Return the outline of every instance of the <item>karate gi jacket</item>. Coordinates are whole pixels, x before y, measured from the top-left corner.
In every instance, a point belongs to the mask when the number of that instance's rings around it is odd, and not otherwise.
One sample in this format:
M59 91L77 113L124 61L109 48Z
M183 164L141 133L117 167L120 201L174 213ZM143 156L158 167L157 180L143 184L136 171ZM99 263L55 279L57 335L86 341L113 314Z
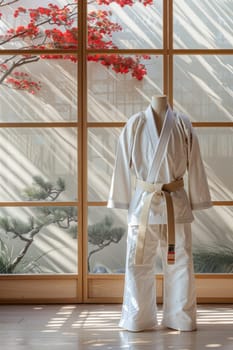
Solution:
M141 211L146 197L148 193L140 187L135 186L135 178L152 183L160 182L165 184L177 180L182 179L187 173L187 188L182 188L171 194L173 202L175 219L175 223L189 223L193 221L194 217L192 211L208 208L212 206L208 185L200 151L198 140L195 132L188 117L180 113L174 111L168 106L161 134L158 134L151 105L146 110L131 116L122 131L118 143L115 164L108 203L108 208L115 208L128 209L128 225L138 225ZM148 224L162 224L167 222L165 206L165 202L163 198L158 202L152 202L149 213ZM161 164L156 164L155 159L155 154L159 148ZM165 132L167 128L170 128L169 132Z

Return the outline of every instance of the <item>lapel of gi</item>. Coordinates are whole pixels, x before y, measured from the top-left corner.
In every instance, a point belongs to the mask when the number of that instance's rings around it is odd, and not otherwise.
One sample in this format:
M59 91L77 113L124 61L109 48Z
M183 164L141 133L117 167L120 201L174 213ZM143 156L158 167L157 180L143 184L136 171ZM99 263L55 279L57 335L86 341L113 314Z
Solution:
M169 105L168 107L160 136L158 134L153 114L152 108L150 105L145 112L147 119L147 123L149 130L150 138L154 148L154 152L147 176L147 182L155 183L157 180L162 163L166 154L166 150L172 129L174 124L174 120L173 113Z

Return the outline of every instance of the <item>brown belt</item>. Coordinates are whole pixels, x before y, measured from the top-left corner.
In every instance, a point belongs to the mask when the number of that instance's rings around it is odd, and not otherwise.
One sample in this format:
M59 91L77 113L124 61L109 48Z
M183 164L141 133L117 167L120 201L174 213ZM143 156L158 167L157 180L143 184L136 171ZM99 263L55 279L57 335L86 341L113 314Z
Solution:
M184 187L184 183L183 179L173 181L167 184L159 183L152 184L139 179L136 180L136 187L138 187L149 193L146 198L140 215L139 222L139 230L136 244L135 259L135 264L139 265L143 264L143 259L144 247L146 231L148 223L148 218L152 200L155 195L159 201L160 201L163 196L165 198L167 215L167 231L168 251L167 260L168 264L174 264L175 260L175 225L174 212L173 201L171 196L171 192L175 192L180 189Z

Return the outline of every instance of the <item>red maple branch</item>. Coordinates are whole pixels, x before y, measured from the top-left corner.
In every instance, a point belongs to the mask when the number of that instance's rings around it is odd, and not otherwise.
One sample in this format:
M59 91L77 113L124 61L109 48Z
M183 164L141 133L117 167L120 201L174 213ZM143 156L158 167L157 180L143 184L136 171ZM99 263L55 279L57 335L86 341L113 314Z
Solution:
M31 77L27 73L15 71L14 70L21 66L31 63L37 62L40 58L41 57L30 55L25 55L25 56L18 58L18 56L13 56L5 61L5 62L0 64L0 72L2 72L3 73L0 79L0 86L3 82L5 85L14 89L21 90L25 90L31 93L31 94L35 94L41 87L41 83L32 81ZM12 61L10 65L5 64L10 61Z
M78 11L77 6L78 0L74 0L63 7L50 3L45 7L40 6L36 8L26 8L21 6L17 7L13 13L13 17L27 19L28 23L17 27L8 29L6 33L0 37L0 45L12 42L16 39L21 39L25 44L22 49L37 49L41 50L48 49L71 49L77 52L78 46L78 29L75 25L77 18ZM44 59L65 59L73 62L77 62L77 56L75 52L72 54L41 54L37 56L24 55L16 61L15 56L11 59L0 62L0 71L2 75L0 79L0 83L16 89L25 90L34 93L40 89L41 83L35 82L25 73L15 71L18 67ZM123 29L120 25L110 20L112 12L101 9L90 11L87 15L88 47L94 49L117 49L112 40L112 34ZM117 73L124 74L131 73L132 76L139 80L143 79L147 72L145 66L141 62L142 59L149 59L149 56L142 56L138 55L131 57L118 54L91 54L87 57L89 61L98 62ZM115 3L122 7L127 6L132 6L137 2L141 3L145 6L152 5L154 0L96 0L94 4L101 5L108 5ZM0 7L15 3L20 0L0 0ZM51 28L46 27L50 24ZM90 0L89 3L94 2Z
M143 4L144 6L151 5L152 5L154 0L96 0L96 2L100 5L109 5L114 2L123 7L129 5L127 6L132 6L136 3L138 2Z

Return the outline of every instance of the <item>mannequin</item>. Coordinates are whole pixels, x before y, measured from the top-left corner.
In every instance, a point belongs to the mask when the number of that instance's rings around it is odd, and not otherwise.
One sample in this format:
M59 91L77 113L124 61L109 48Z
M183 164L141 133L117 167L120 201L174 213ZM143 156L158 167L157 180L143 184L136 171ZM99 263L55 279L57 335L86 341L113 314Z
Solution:
M162 326L182 331L191 331L196 329L196 303L195 284L193 272L192 253L191 223L194 219L192 211L206 209L212 205L207 181L196 134L188 117L171 109L166 95L159 96L155 95L151 98L151 103L145 111L141 111L129 118L119 138L111 187L108 203L108 208L128 209L128 227L124 298L121 318L119 326L124 329L135 332L150 329L156 329L157 323L157 307L155 297L156 291L154 271L155 258L160 248L164 275L163 321ZM183 177L187 173L188 179L188 194L184 186ZM136 176L135 186L133 190L131 174Z
M166 95L153 95L151 101L151 105L153 112L154 117L158 133L160 135L162 128L168 105L168 100Z

